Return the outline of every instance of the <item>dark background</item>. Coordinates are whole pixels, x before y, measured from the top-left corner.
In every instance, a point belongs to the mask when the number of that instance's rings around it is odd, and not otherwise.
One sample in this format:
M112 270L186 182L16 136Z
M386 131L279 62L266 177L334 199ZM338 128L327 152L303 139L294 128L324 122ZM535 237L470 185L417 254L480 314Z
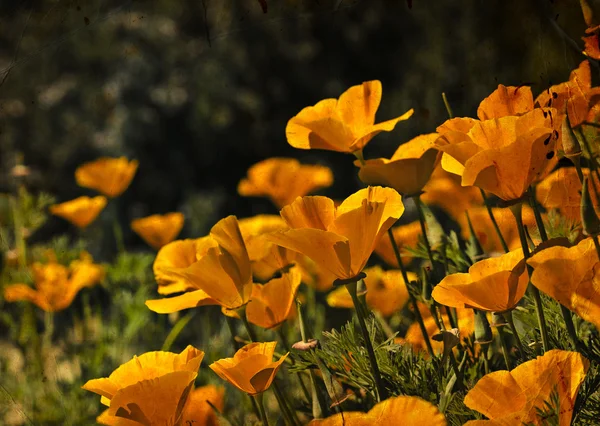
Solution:
M351 156L331 152L295 150L285 142L285 123L301 109L329 97L337 97L350 86L376 78L383 82L383 97L376 121L390 119L414 107L415 115L408 121L399 123L394 132L377 136L365 150L365 157L390 156L399 144L417 135L434 131L447 117L440 93L445 91L456 115L474 115L479 102L501 83L508 85L530 84L535 95L554 83L563 82L584 57L572 45L580 45L585 26L578 0L437 0L389 1L267 0L268 12L264 14L257 0L205 0L101 1L39 0L0 2L0 132L0 187L5 191L12 190L9 172L20 152L33 172L26 183L31 190L51 192L60 202L91 192L76 185L73 172L80 163L105 155L137 158L141 165L131 186L118 202L119 217L125 227L132 218L177 210L185 212L187 221L183 236L201 236L220 218L231 213L243 217L258 213L277 213L267 199L238 197L235 187L251 164L272 156L293 156L304 162L326 164L334 169L335 185L323 193L342 200L359 187ZM54 217L32 238L41 239L70 227L62 220ZM129 230L125 236L129 247L142 244ZM593 63L594 79L598 69Z

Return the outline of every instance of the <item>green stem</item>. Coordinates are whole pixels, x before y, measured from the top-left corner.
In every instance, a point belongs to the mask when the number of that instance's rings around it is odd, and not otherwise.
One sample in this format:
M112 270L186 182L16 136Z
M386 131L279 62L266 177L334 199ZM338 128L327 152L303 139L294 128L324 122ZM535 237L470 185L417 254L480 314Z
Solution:
M487 196L484 190L480 188L480 192L482 196L485 206L496 233L498 236L504 251L506 253L510 252L508 246L502 234L498 224L495 218Z
M445 92L442 92L442 98L448 115L451 120L454 117L453 112L449 103Z
M17 195L13 196L9 196L9 201L11 209L13 221L14 232L15 240L15 244L17 251L19 266L23 269L27 267L26 245L25 240L23 233L23 227L21 215L20 216L18 205L18 199L19 195L17 190Z
M277 332L279 336L283 346L286 352L290 352L290 348L289 343L285 334L283 330L283 323L282 326L277 329ZM311 395L305 385L300 374L296 374L302 390L307 401L307 402L311 402ZM292 365L296 364L294 357L288 357Z
M422 316L418 308L417 300L410 290L408 277L406 269L401 259L400 253L391 229L388 229L388 235L405 284L414 313L418 323L430 356L434 358L435 356Z
M498 329L498 334L500 339L502 351L506 366L509 371L512 369L509 356L508 348L506 340L506 337L503 330L502 329L503 326L499 326Z
M376 389L376 398L378 402L387 399L387 392L382 381L376 357L366 324L364 316L362 315L362 311L360 307L360 302L357 295L357 282L356 282L345 285L352 298L359 323L369 358L372 373L375 381Z
M534 188L531 185L528 190L529 203L533 210L537 227L541 237L542 241L547 241L548 238L538 204L536 201Z
M263 425L264 426L269 426L268 418L266 414L265 407L264 409L263 393L259 393L259 394L253 396L253 400L254 400L258 408L260 416L261 421Z
M425 217L422 202L420 198L420 194L413 198L417 209L420 224L425 246L426 246L426 250L433 270L435 268L435 264L431 247L429 242L427 233Z
M594 243L599 260L600 260L600 245L598 240L598 236L596 235L592 235L594 236L591 236Z
M160 351L169 351L172 345L178 336L194 316L195 314L194 310L186 315L178 319L178 320L172 328L166 338Z
M521 357L525 359L526 353L523 346L515 325L512 310L503 315L504 318L508 323L511 329L513 336L515 340L521 356Z
M544 352L549 351L549 341L547 328L544 315L543 306L539 290L529 282L529 287L534 299L536 314L538 321ZM522 248L525 259L529 258L530 253L528 248L526 236L522 218L522 204L520 203L510 207L516 221ZM529 279L531 280L532 272L532 267L527 264L527 270L529 275Z
M113 231L115 239L118 252L119 253L123 253L125 250L123 238L123 234L121 226L118 220L119 219L115 217L113 220Z
M580 347L579 342L574 324L572 318L571 311L561 304L560 304L562 316L563 316L567 330L567 331L574 346L575 351Z

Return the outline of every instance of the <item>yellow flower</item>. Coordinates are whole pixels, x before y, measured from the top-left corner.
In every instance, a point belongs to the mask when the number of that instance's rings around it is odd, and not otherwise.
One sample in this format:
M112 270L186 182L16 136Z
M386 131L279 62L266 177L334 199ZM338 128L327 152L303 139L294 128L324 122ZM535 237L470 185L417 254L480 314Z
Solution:
M236 309L244 305L249 301L252 290L252 276L250 260L235 216L230 216L218 222L211 230L209 239L203 241L203 253L196 262L187 267L181 268L173 268L171 272L184 278L190 286L184 294L169 298L146 301L146 305L152 310L159 313L170 313L207 304L218 304L228 309Z
M546 171L549 163L555 156L557 132L553 128L552 115L556 115L556 110L550 109L543 110L538 108L520 116L508 116L482 121L461 118L449 120L436 130L442 135L437 141L438 148L443 151L442 166L446 171L462 176L462 186L477 186L496 195L504 200L513 200L522 197L529 185Z
M136 219L131 222L131 228L136 233L148 244L153 248L158 249L173 241L182 229L184 222L184 218L183 213L175 212L162 215L153 215L143 218Z
M580 210L582 185L578 178L576 168L574 167L564 167L555 171L536 186L536 199L547 209L558 209L561 214L574 223L578 223L582 220ZM596 210L600 211L594 190L589 192ZM600 182L595 174L592 174L596 188L600 188ZM589 169L582 167L583 176L589 176Z
M487 425L503 425L507 426L529 424L541 425L546 423L537 415L537 409L544 409L546 402L550 402L551 393L555 390L558 392L560 408L559 413L559 425L564 426L570 425L578 390L584 379L590 363L579 353L560 350L550 350L543 355L520 365L511 371L499 371L493 372L481 378L465 397L464 402L466 406L485 415L490 421L469 421L464 426Z
M364 270L367 276L364 280L367 292L366 295L366 302L369 307L380 312L383 316L387 317L392 315L402 309L409 297L401 272L398 270L383 271L378 265ZM340 308L354 308L353 302L349 293L345 287L339 287L327 295L327 302L330 306ZM409 280L417 280L416 274L408 271L408 276Z
M128 161L125 157L115 158L103 157L94 161L86 163L78 167L75 173L76 182L79 186L94 189L107 196L112 198L120 195L127 189L137 170L138 164L137 160Z
M76 260L70 263L69 267L59 264L54 260L46 264L34 263L31 267L34 279L35 289L25 284L13 284L4 288L4 297L7 302L22 301L30 301L45 311L54 312L63 310L70 306L78 292L85 287L91 287L104 279L104 268L92 262L91 256L87 253L83 252L80 260Z
M99 418L104 424L119 425L133 425L160 426L168 424L181 424L184 409L189 401L189 396L205 353L189 345L185 350L178 354L160 351L146 353L129 361L118 368L107 378L89 380L82 388L95 393L101 395L101 402L110 408Z
M254 284L250 301L247 306L246 311L248 321L262 328L268 329L277 327L294 314L294 308L296 292L301 282L301 273L297 267L293 267L289 272L282 274L282 277L274 279L263 285L259 284Z
M534 269L531 279L532 284L551 297L586 320L600 327L600 293L599 289L600 277L600 264L592 239L588 238L581 241L574 247L555 246L546 248L535 254L527 261Z
M396 226L392 228L394 238L400 252L402 261L404 265L408 265L412 261L413 257L411 253L406 249L407 247L414 248L416 247L422 232L419 220L408 224ZM396 267L399 266L390 240L388 236L383 236L377 245L374 250L376 254L380 256L388 265Z
M418 136L410 141L400 145L390 160L383 158L367 160L363 164L358 160L354 163L360 167L359 176L362 181L367 184L388 186L394 189L404 196L416 194L420 192L429 179L440 157L440 153L436 147L435 142L440 135L435 133Z
M299 196L304 196L318 189L331 186L333 182L333 173L328 167L316 165L302 165L296 159L288 158L270 158L253 165L248 171L248 178L240 181L238 187L238 193L242 196L268 196L279 209L291 203Z
M351 87L337 99L325 99L310 107L306 107L288 122L286 129L287 142L293 147L303 149L321 149L349 153L360 151L374 136L383 131L389 132L394 129L397 122L408 119L413 113L412 109L401 116L391 120L375 124L375 115L380 103L382 92L381 81L374 80Z
M472 308L484 311L497 312L503 312L514 308L523 296L527 288L528 280L522 249L518 249L503 255L482 260L472 265L467 273L457 273L446 276L433 290L432 297L435 301L443 305L459 308Z
M242 391L252 396L263 392L269 388L278 370L288 354L283 355L278 361L273 362L273 356L277 342L273 342L259 343L257 342L248 344L237 351L233 358L228 358L222 359L213 363L209 366L216 374Z
M418 397L410 396L396 396L383 401L375 405L368 413L360 412L346 412L337 414L324 419L315 419L308 424L311 426L370 426L376 424L385 425L419 426L426 424L429 426L446 426L447 423L444 416L435 405Z
M63 218L80 228L84 228L94 221L107 204L107 199L103 196L98 196L91 198L86 196L82 196L75 199L62 203L53 205L49 207L50 213Z
M300 198L282 209L281 215L291 229L270 234L269 240L281 246L301 253L309 257L320 267L328 270L340 279L350 279L356 277L362 270L379 240L402 214L404 210L400 195L392 188L368 187L357 192L346 199L336 208L333 201L327 197L311 196Z

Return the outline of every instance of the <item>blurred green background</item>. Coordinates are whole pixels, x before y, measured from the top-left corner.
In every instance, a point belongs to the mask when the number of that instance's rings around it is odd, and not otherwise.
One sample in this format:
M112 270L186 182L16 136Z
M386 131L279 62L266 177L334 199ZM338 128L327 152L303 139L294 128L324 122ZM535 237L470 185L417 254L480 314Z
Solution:
M0 120L0 190L11 191L9 172L19 152L34 172L28 179L28 188L50 192L61 202L91 192L76 186L73 173L77 165L103 155L136 157L141 165L131 187L119 201L119 214L125 228L132 218L179 209L188 215L184 236L204 234L219 218L231 213L242 217L263 212L276 212L268 200L239 198L235 187L251 164L271 156L294 156L305 162L327 164L335 170L336 184L326 194L342 199L357 188L356 172L349 157L336 153L294 150L285 141L285 125L300 109L328 97L338 97L347 87L372 79L382 80L384 91L378 119L383 121L415 108L414 116L391 133L379 135L365 150L365 157L390 156L398 144L418 134L431 132L447 117L440 95L445 90L456 115L474 115L479 101L502 83L509 85L531 84L536 95L550 84L567 80L569 73L584 57L574 50L568 38L580 44L585 27L578 0L422 0L408 1L270 0L265 14L257 0L200 0L192 2L176 0L130 1L17 0L0 2ZM69 227L63 220L52 218L32 239L40 241ZM129 247L143 244L130 230L125 236Z

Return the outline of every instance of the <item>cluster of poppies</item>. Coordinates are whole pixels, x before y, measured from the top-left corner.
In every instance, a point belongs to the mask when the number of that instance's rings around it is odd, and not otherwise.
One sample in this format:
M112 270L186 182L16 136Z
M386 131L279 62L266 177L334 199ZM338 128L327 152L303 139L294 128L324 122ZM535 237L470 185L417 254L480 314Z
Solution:
M574 348L579 344L571 314L600 327L600 291L595 272L600 273L597 204L600 181L592 144L583 130L600 114L600 89L592 87L589 62L583 61L566 82L550 87L534 99L530 87L501 86L480 103L476 118L452 117L431 132L401 144L391 158L364 159L363 148L379 133L392 131L399 122L409 119L413 110L377 125L374 118L382 97L382 83L373 80L350 88L337 99L326 99L303 109L286 124L287 143L299 149L320 149L352 154L361 181L367 186L341 201L307 194L333 185L333 174L326 166L301 164L292 158L270 158L252 166L237 188L240 195L269 197L281 213L241 219L231 215L217 222L205 237L175 240L184 222L180 212L132 221L132 229L158 251L153 267L160 297L146 302L148 309L164 315L208 305L217 305L229 321L242 320L250 343L236 349L233 357L214 361L210 367L217 375L253 398L256 412L265 426L270 422L261 395L272 387L286 423L296 425L311 418L299 413L274 378L285 362L294 363L297 352L283 354L273 362L277 342L258 342L254 327L272 331L298 316L296 301L301 284L328 293L326 303L335 308L354 308L370 364L372 380L365 390L376 404L367 412L346 412L310 422L314 425L419 424L446 425L445 417L434 403L414 396L392 396L384 384L367 322L371 310L385 319L409 306L415 321L394 344L407 345L432 357L453 357L455 347L492 316L507 321L522 363L514 369L505 350L506 370L492 372L479 379L465 395L464 404L489 418L467 424L540 424L539 412L556 392L560 403L559 424L570 424L577 395L590 363L581 353L551 348L540 291L560 303ZM215 409L222 410L224 389L211 386L193 387L204 353L190 346L180 353L148 352L119 367L108 378L89 380L83 388L98 394L108 408L97 420L102 424L155 425L216 424ZM66 309L80 289L101 281L103 271L85 254L68 268L54 262L32 265L37 291L22 283L5 288L7 301L30 300L46 311ZM445 264L428 233L427 206L436 206L461 226L463 240L471 239L476 255L465 255L465 266ZM80 167L76 173L77 183L115 198L127 188L137 169L137 161L103 158ZM104 196L81 198L51 207L50 211L83 228L91 223L108 202ZM512 313L522 302L528 288L537 313L538 327L532 331L539 356L529 360ZM546 225L556 210L575 232L574 239L548 237ZM419 220L394 226L404 214L407 199L414 203ZM418 244L424 248L428 269L414 268ZM485 356L493 335L492 331L476 336ZM367 266L374 251L389 268ZM317 343L303 337L296 350L312 350ZM556 166L562 157L572 165ZM421 283L423 291L417 294L413 288ZM505 339L503 330L494 338Z

